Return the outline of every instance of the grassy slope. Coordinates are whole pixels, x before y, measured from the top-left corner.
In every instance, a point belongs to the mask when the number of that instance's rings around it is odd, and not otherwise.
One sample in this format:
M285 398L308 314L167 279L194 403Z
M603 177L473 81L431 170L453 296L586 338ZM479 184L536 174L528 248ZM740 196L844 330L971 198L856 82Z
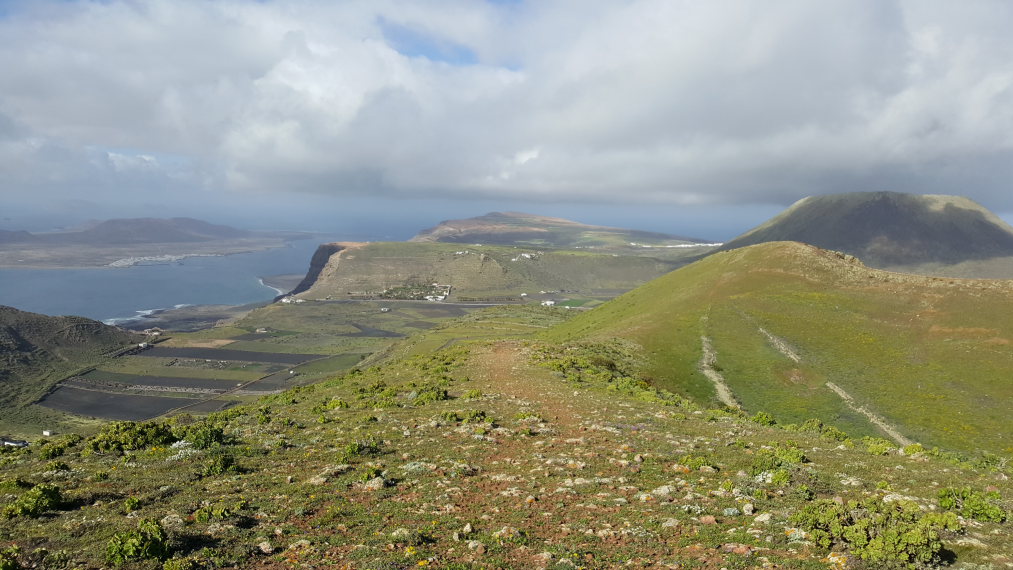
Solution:
M1008 283L925 278L871 270L824 251L794 243L772 243L720 253L648 284L564 325L552 334L556 338L628 337L641 344L650 357L649 372L659 384L706 401L714 397L710 386L697 368L701 353L700 335L711 336L726 381L747 410L764 410L793 423L813 416L858 434L881 434L862 417L849 409L824 383L830 380L847 390L855 399L900 428L901 432L915 441L951 449L1013 453L1013 435L1006 417L1013 390L1007 379L1013 360L1008 348L1013 338L1013 316L1008 303L1010 288ZM798 365L777 351L759 331L760 327L783 339L801 355Z
M922 455L872 454L811 434L786 432L694 406L632 385L602 380L604 368L562 376L536 363L585 353L584 349L499 341L463 345L448 352L393 359L387 365L272 397L213 418L228 437L225 444L204 450L150 446L123 456L84 452L89 442L69 446L54 460L43 458L42 447L0 455L4 471L4 503L27 493L15 480L59 485L67 503L37 519L15 518L0 526L0 542L22 546L21 561L28 565L39 546L84 568L106 567L105 548L114 533L134 529L141 518L160 520L167 531L171 556L192 561L186 568L405 567L474 568L667 566L693 568L829 568L827 550L804 540L787 517L815 498L841 497L845 500L899 496L937 510L937 490L949 486L997 489L1007 509L1013 488L1003 474L950 463ZM943 540L957 563L1013 563L1009 524L969 523L965 534L944 533ZM811 462L789 468L791 485L763 483L746 474L766 446L787 444L795 440ZM490 325L549 324L553 311L516 313L500 309L470 319ZM219 475L201 471L222 453L234 457L239 469ZM603 367L624 370L636 355L594 353ZM448 399L418 399L433 389L446 389ZM385 486L371 491L362 483L380 476ZM129 564L133 568L161 568L156 561ZM125 515L126 499L136 499L135 513ZM742 514L748 502L756 513Z

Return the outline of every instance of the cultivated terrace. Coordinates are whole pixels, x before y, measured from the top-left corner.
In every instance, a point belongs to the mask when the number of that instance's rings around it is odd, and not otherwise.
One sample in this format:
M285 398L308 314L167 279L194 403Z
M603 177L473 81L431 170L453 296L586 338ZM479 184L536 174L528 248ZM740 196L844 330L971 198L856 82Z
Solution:
M704 409L674 394L656 390L637 378L637 346L619 343L565 345L514 339L458 343L432 354L410 355L205 418L182 416L159 422L111 424L89 439L63 434L21 450L11 449L0 455L0 569L35 568L432 568L917 568L939 566L982 570L1013 567L1013 537L1007 517L1013 492L1004 465L970 461L915 445L901 450L879 439L855 440L817 421L782 427L766 414Z

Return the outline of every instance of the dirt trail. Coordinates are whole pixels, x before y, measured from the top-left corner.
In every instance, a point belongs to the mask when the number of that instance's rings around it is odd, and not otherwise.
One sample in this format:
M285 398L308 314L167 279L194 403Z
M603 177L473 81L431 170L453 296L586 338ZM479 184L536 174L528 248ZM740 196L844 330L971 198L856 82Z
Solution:
M832 382L827 381L826 385L844 400L844 401L852 410L865 416L868 420L879 428L901 446L907 446L913 444L914 442L900 434L896 429L879 416L873 413L863 406L859 405L847 392Z
M702 349L702 355L699 364L699 370L714 384L715 390L720 401L727 406L734 408L740 408L741 406L736 400L732 392L726 383L723 377L716 369L716 353L713 348L710 339L705 336L701 336Z
M801 360L799 356L791 346L784 340L772 334L760 326L758 330L766 337L773 347L786 357L798 364Z
M550 371L534 366L530 361L530 353L517 343L505 341L494 345L484 352L478 352L477 357L482 359L489 391L529 402L541 408L557 425L571 427L580 423L581 419L576 412L579 404L590 405L584 401L587 397L561 381L547 381Z

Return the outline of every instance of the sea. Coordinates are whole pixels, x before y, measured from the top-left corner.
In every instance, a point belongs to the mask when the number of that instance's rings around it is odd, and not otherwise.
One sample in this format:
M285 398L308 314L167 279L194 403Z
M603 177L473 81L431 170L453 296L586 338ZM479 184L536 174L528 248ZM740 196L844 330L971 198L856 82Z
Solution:
M193 257L166 263L141 264L128 267L111 267L80 269L0 269L0 304L23 310L51 315L77 315L99 320L109 324L122 324L158 311L194 305L240 305L270 300L285 292L264 284L263 277L277 275L306 273L313 254L319 244L334 239L318 238L290 241L283 247L254 252L219 256Z

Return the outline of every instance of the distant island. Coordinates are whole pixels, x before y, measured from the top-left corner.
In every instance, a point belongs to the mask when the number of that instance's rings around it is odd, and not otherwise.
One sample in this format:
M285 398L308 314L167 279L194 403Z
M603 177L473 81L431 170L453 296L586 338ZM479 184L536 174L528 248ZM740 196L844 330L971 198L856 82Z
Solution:
M283 246L287 241L312 237L309 233L280 231L249 231L190 218L129 218L95 222L73 230L39 233L20 231L0 230L0 268L48 268L127 267L140 264L154 264L177 263L189 257L226 255L264 250Z

